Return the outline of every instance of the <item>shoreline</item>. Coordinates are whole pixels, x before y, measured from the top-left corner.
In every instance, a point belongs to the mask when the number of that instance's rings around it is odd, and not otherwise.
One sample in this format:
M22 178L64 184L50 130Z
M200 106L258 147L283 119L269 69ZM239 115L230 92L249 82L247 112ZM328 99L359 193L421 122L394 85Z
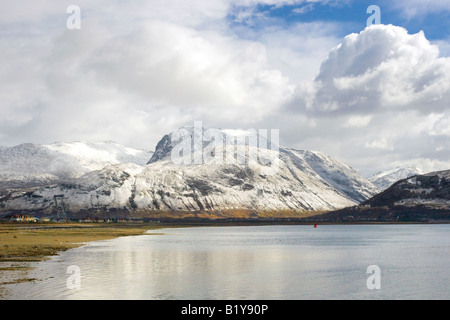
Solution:
M83 246L90 242L113 239L126 236L131 236L142 235L147 231L170 227L165 225L136 223L118 224L99 223L89 225L74 223L3 223L0 223L0 300L7 300L8 296L8 290L7 286L27 282L32 282L37 280L29 277L29 271L34 270L34 264L41 261L46 260L63 252L71 249Z
M90 242L113 239L121 237L143 235L146 231L171 228L251 226L290 225L362 225L389 225L448 224L448 222L425 223L411 222L379 222L341 223L321 222L317 223L288 221L191 221L173 221L164 223L93 223L88 225L77 223L28 223L24 222L14 223L0 223L0 300L8 300L8 286L25 282L33 282L37 280L29 277L29 272L35 269L34 264L60 254L62 252L85 245Z

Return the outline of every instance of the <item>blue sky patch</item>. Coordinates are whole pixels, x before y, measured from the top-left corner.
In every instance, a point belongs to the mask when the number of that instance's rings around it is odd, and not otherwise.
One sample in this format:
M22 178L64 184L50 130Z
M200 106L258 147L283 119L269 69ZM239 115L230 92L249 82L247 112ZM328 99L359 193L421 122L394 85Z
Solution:
M404 27L412 34L424 30L426 37L430 40L445 40L449 38L450 26L450 11L439 11L421 12L411 17L406 14L401 8L394 6L392 1L380 1L360 0L358 1L350 1L342 3L332 2L327 4L316 2L308 2L297 5L265 5L259 4L252 7L236 7L232 8L231 13L228 17L229 24L241 30L244 27L255 31L270 26L287 27L300 23L322 22L331 23L336 23L339 27L335 35L343 37L350 33L359 32L367 26L367 19L372 15L367 13L367 8L371 5L378 5L381 10L381 23L394 25Z

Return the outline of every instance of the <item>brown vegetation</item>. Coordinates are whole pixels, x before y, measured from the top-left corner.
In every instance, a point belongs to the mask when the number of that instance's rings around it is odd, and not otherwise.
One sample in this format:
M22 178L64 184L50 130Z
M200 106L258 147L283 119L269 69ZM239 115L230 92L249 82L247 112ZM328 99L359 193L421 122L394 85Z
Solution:
M0 299L6 295L6 290L5 285L36 280L29 277L29 271L32 270L32 262L36 262L42 260L66 250L80 246L87 242L110 239L123 236L138 235L143 234L146 230L158 228L158 225L140 224L126 223L128 224L92 224L88 226L84 224L66 223L47 223L43 224L22 222L20 223L0 223Z

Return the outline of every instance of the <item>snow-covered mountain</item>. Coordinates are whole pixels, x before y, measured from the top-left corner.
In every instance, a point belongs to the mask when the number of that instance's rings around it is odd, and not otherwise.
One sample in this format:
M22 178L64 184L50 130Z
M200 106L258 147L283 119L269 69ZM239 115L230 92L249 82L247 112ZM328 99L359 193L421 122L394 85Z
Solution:
M91 211L114 212L170 212L241 210L270 211L288 210L293 211L308 211L331 210L354 205L376 194L378 189L348 166L320 152L300 151L278 147L271 137L259 136L250 138L255 143L248 143L250 137L244 132L233 132L215 129L198 131L193 128L181 128L173 133L165 136L158 144L147 166L122 163L108 166L88 173L70 183L11 193L0 199L0 209L4 212L15 210L31 210L49 214L55 211L54 196L63 199L65 210L74 214Z
M412 177L398 181L386 190L357 206L350 207L328 213L318 218L324 221L341 221L364 222L372 221L381 222L443 222L448 223L450 220L450 170L435 172L422 175L416 175Z
M418 168L414 167L410 167L408 168L399 168L383 172L378 173L372 177L368 179L371 182L382 191L386 190L396 182L405 179L418 175L421 175L425 173L424 171Z
M54 183L68 182L94 170L99 170L109 165L121 163L134 163L140 165L144 165L152 154L152 152L134 149L125 147L113 142L92 143L82 142L72 142L70 143L55 143L48 145L24 144L8 148L4 147L0 148L0 188L21 188L39 186L43 186Z
M377 195L363 204L373 207L392 206L413 206L424 205L435 208L442 208L450 210L450 170L445 171L435 172L422 175L418 175L405 179L399 181L385 191Z
M258 149L267 149L279 151L280 147L268 136L265 136L258 131L248 130L225 130L213 128L208 129L201 127L200 128L185 126L163 137L157 145L154 153L148 164L163 160L174 160L174 154L177 159L174 161L182 160L182 162L196 162L195 158L205 158L204 154L211 152L215 149L227 146L249 146ZM181 157L176 153L179 151L185 151L188 159ZM269 135L268 131L263 134ZM239 151L236 156L240 156Z
M357 171L345 164L321 152L313 151L300 151L290 149L296 156L304 160L318 176L334 188L356 203L362 202L380 191L375 186L361 176Z

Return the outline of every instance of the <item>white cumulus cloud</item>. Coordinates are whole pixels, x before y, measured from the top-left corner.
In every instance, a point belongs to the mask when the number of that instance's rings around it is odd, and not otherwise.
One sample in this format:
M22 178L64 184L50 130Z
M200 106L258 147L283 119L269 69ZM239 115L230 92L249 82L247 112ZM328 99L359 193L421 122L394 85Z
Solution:
M450 97L450 58L439 57L439 48L428 41L423 32L411 35L404 28L385 25L374 25L367 28L359 34L353 34L346 36L342 43L331 51L328 58L322 63L320 72L312 84L307 84L299 91L300 101L308 110L315 112L328 112L344 114L359 113L388 112L393 110L412 109L425 113L436 112L442 112L448 108L447 102Z

